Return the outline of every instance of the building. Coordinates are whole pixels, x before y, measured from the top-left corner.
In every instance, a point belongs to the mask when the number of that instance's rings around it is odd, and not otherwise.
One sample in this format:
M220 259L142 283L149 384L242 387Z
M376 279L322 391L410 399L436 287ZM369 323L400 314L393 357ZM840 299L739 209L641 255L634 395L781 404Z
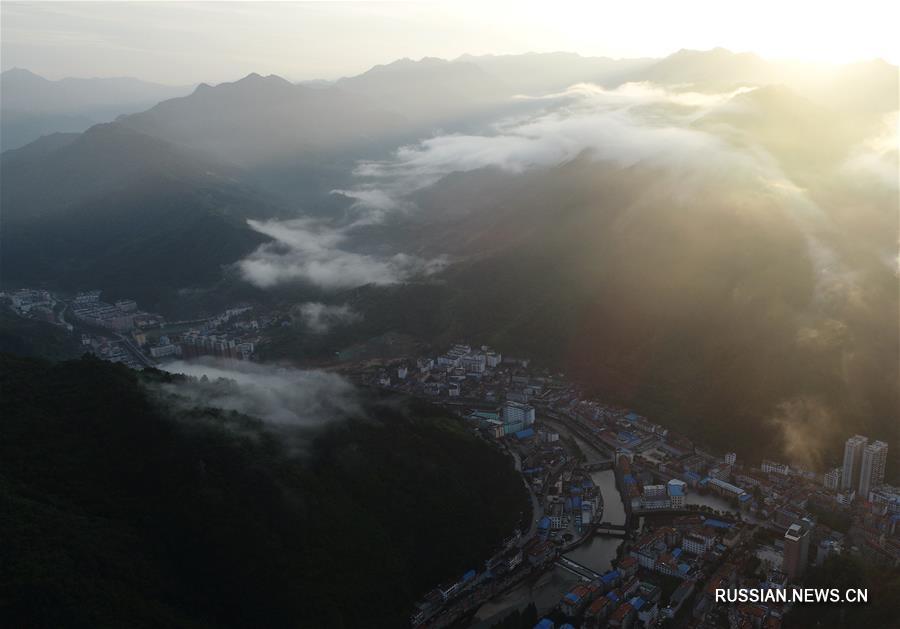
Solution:
M856 494L854 490L850 490L844 491L839 492L836 496L836 502L844 506L850 506L854 499Z
M477 354L473 353L463 356L460 360L460 366L464 369L467 374L480 374L484 373L486 366L486 358L484 354Z
M769 460L763 460L761 466L761 470L766 473L776 473L786 475L789 473L789 466L785 464Z
M698 556L703 554L714 544L715 540L714 536L697 533L690 533L682 538L682 547L684 551Z
M732 466L734 466L736 462L736 453L732 452L728 453L724 456L724 461L727 465Z
M133 300L122 300L115 302L115 306L124 312L133 312L137 311L137 303Z
M892 487L888 485L883 485L880 487L874 488L870 491L869 498L872 503L883 507L885 513L900 515L900 488Z
M876 441L866 446L863 450L861 464L858 495L864 500L869 500L869 496L870 490L879 487L884 481L886 459L887 455L888 447L887 443L880 441Z
M502 418L505 428L504 432L508 434L519 431L533 424L535 420L535 411L533 407L526 404L511 401L507 401L504 405L502 411Z
M568 616L573 617L577 615L589 600L590 590L584 585L578 585L563 596L560 602L560 608L562 612Z
M179 355L181 351L180 345L170 344L155 346L150 348L150 353L153 358L157 359L169 356Z
M743 489L732 484L715 478L708 478L708 485L720 494L727 497L736 497L741 500L744 495L748 495Z
M786 532L784 538L783 570L790 581L796 581L804 574L808 559L810 531L806 522L800 521L791 525Z
M823 484L826 489L833 490L837 490L841 487L842 468L838 467L828 472L824 475Z
M866 437L859 435L855 435L846 441L842 470L842 478L841 485L843 489L849 489L854 488L858 484L859 476L859 471L861 464L862 454L868 442Z
M667 484L667 490L672 509L679 509L684 507L685 501L686 488L687 484L679 479L671 479Z

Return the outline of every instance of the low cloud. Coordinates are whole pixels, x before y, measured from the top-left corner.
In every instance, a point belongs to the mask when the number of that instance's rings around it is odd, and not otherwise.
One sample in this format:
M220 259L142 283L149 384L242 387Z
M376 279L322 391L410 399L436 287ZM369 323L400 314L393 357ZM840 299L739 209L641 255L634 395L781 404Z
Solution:
M851 175L867 177L893 191L900 189L900 154L897 141L900 136L900 112L895 111L884 116L880 133L857 146L844 165L845 172Z
M189 381L164 385L164 391L188 406L209 407L238 412L260 419L273 426L312 429L337 420L360 415L362 409L355 387L348 381L337 374L316 370L303 370L252 363L243 361L202 358L192 362L176 361L165 366L169 372L190 376Z
M274 242L265 244L238 263L244 279L264 289L286 282L305 281L327 289L348 288L369 284L384 285L399 283L415 276L431 274L442 269L445 264L442 258L426 259L402 253L386 256L357 253L344 248L349 232L353 227L335 228L309 219L299 219L290 221L247 221L253 229L272 238Z
M547 104L539 113L496 123L491 134L479 135L454 134L437 136L397 150L392 159L360 163L355 174L362 180L357 187L339 192L355 199L357 207L366 207L378 214L407 207L405 195L430 185L450 173L493 167L513 173L559 165L586 153L598 160L608 160L627 167L641 162L677 170L702 170L708 177L726 173L735 168L753 166L753 157L731 148L725 141L710 133L690 127L691 122L748 88L723 94L702 94L691 92L674 92L640 82L609 90L590 84L578 84L560 93L532 99Z
M830 409L816 400L809 398L799 398L780 404L769 421L779 432L782 450L792 463L800 464L806 469L816 470L823 469L828 446L836 441L843 433L841 424Z
M350 324L362 320L362 315L354 311L347 305L329 305L317 302L307 302L297 307L296 312L300 319L310 332L317 334L322 334L326 333L336 326Z

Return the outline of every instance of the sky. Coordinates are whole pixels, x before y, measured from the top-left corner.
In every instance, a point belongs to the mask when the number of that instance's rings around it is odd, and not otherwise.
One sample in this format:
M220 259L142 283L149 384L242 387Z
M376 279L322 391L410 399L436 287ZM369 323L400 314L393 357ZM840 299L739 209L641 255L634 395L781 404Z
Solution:
M900 22L900 3L892 1L776 0L731 1L727 0L530 1L382 2L41 2L21 3L4 1L0 5L0 64L3 70L20 66L54 80L68 76L131 76L168 84L214 83L238 78L252 72L281 75L291 80L333 79L362 72L375 64L426 56L454 58L462 54L506 54L563 50L588 55L619 57L661 57L683 48L707 49L719 46L738 52L751 51L771 59L842 62L882 58L896 64L900 61L895 25Z

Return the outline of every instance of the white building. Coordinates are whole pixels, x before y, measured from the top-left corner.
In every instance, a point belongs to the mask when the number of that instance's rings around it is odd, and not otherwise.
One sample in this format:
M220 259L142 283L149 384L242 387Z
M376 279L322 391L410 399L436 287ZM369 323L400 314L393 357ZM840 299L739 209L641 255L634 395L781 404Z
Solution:
M150 351L152 358L159 358L181 354L180 347L174 344L169 344L167 345L163 345L151 347Z
M883 505L886 513L900 514L900 488L893 487L888 485L880 485L882 486L870 489L869 500L878 505Z
M714 542L714 538L692 533L685 536L682 540L682 547L684 551L696 555L701 555L712 546Z
M137 303L133 300L122 300L115 302L115 305L124 312L135 312L137 309Z
M763 460L761 466L761 470L766 473L776 473L788 476L790 469L788 465L769 460Z
M687 488L687 484L683 481L679 479L670 479L666 486L671 505L672 508L677 509L683 508L685 504L685 497Z
M466 373L479 374L484 373L486 366L486 358L484 354L469 354L462 357L460 361L460 366L464 369Z
M847 490L838 493L835 498L838 503L842 505L847 506L851 505L855 497L855 491L851 490Z
M728 453L724 456L724 461L727 465L732 466L734 466L736 462L736 453L732 452Z
M535 420L535 411L533 407L529 405L511 401L506 401L502 410L502 415L504 423L509 424L521 424L525 427L533 424Z
M864 448L862 455L858 495L864 500L869 500L869 494L870 490L878 487L884 482L885 469L888 447L887 443L880 441L876 441Z
M727 496L735 496L739 498L746 493L743 489L732 484L715 478L709 478L708 483L721 494Z
M835 491L839 489L841 485L842 468L838 467L831 470L824 475L823 484L826 489L835 490Z
M841 484L843 489L850 489L856 487L859 480L859 472L862 458L862 454L868 442L868 438L860 435L855 435L846 441L845 448L842 471L842 479Z

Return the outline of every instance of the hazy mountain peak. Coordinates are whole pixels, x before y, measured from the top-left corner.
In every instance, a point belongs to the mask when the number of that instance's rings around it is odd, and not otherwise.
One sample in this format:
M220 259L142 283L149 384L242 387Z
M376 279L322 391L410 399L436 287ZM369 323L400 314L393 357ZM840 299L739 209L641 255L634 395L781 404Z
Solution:
M1 73L0 76L12 78L27 77L37 79L48 80L25 68L13 67Z

